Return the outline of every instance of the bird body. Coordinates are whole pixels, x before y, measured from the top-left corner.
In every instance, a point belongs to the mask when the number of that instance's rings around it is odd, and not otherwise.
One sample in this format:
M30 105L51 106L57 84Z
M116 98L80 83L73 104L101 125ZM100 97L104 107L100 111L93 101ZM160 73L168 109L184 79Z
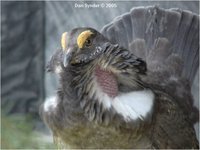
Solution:
M190 90L191 83L197 70L196 63L196 55L198 55L198 50L195 46L195 59L191 60L186 60L182 57L187 49L176 53L172 52L171 42L171 38L175 40L177 35L171 36L166 33L166 37L160 36L157 31L157 27L153 24L148 24L145 34L151 30L150 39L133 38L127 31L131 31L135 29L130 23L135 19L134 16L146 16L152 10L153 14L150 18L155 19L160 14L155 12L164 11L157 8L148 8L147 10L139 8L140 9L133 9L130 13L125 15L108 25L104 27L101 33L91 28L76 28L67 33L63 33L61 41L62 49L57 50L52 57L48 66L49 71L58 73L60 77L60 86L58 89L57 95L53 100L45 102L41 108L41 115L43 119L52 131L57 143L63 143L64 147L73 148L176 148L198 148L198 143L193 126L194 120L196 113L192 105L192 96ZM169 29L164 26L159 25L162 32ZM196 22L196 16L193 16L194 20L193 23ZM192 63L194 67L188 68ZM171 14L167 12L167 18ZM118 28L123 24L123 28ZM123 33L119 37L118 33ZM192 24L190 27L197 26ZM183 71L190 71L190 75L189 73ZM194 30L190 29L191 33ZM136 29L134 34L137 34ZM149 45L153 42L153 45Z

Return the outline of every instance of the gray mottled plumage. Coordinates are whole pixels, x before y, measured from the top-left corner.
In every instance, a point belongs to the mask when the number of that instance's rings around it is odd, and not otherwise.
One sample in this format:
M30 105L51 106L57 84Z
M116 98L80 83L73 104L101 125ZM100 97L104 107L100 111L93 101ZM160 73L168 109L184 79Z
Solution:
M189 12L174 9L170 10L164 10L157 7L150 7L146 8L135 8L130 12L119 17L102 29L101 33L91 28L78 28L74 29L68 33L68 43L67 47L72 49L68 55L68 66L65 66L65 53L61 50L57 50L50 61L48 67L48 71L55 72L59 66L60 84L56 98L56 105L49 105L47 110L43 104L40 112L43 119L52 131L55 139L57 143L62 143L64 147L71 148L178 148L198 148L199 144L197 140L193 126L198 117L198 113L193 106L193 100L190 88L198 67L199 46L198 44L199 38L198 36L199 20L198 16ZM118 114L114 108L106 109L103 104L98 100L94 88L93 73L95 70L96 66L103 66L113 73L117 82L119 92L125 93L147 89L151 89L155 95L153 110L148 113L144 118L140 118L136 120L125 120L122 115ZM87 29L94 33L91 38L92 42L89 46L85 46L81 49L77 47L76 40L78 35Z

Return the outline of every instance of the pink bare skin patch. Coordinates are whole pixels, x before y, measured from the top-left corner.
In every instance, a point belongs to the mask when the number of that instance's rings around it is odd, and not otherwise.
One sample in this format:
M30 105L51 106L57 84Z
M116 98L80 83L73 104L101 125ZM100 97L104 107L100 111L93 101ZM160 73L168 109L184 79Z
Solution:
M117 96L118 94L118 85L116 79L116 77L112 74L114 73L101 69L98 65L95 70L95 75L97 79L97 81L103 92L107 94L108 96L113 98Z

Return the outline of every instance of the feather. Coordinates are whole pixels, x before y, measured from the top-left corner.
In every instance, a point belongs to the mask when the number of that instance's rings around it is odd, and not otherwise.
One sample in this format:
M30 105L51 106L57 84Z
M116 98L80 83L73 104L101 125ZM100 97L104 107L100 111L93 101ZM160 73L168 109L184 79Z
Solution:
M199 31L199 17L195 14L188 11L179 10L175 9L170 9L166 10L156 6L154 7L143 7L133 8L130 12L123 15L119 17L114 21L107 25L102 28L101 33L114 43L118 43L119 45L129 49L136 55L141 56L141 55L145 56L152 60L156 57L157 58L167 59L168 55L173 55L175 54L182 59L183 63L183 71L181 75L185 78L189 80L191 86L193 81L199 65L199 43L198 45L199 39L198 33ZM164 44L160 38L164 39L169 43L166 45L160 45L160 49L163 49L161 54L156 53L161 51L155 48L155 44L158 39L160 44ZM141 47L141 54L134 46ZM145 41L146 48L144 47L144 43L137 39L141 39ZM160 59L157 63L163 63ZM155 62L153 62L153 66L155 67ZM150 55L154 54L154 57L150 56ZM181 68L177 69L181 71ZM149 64L151 62L149 59ZM152 66L151 64L148 66ZM140 42L137 44L135 43ZM138 45L143 44L140 46Z

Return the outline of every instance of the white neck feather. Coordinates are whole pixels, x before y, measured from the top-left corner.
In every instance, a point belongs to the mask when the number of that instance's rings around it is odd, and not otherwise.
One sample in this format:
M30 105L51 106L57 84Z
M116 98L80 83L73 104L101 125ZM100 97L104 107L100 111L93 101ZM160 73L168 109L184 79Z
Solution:
M127 93L122 94L116 97L112 100L112 105L115 110L124 117L126 121L139 119L144 120L144 119L147 115L148 114L152 112L154 101L154 95L152 91L150 90L144 90L140 91L135 91Z
M115 109L116 113L122 115L127 122L133 120L138 120L136 119L144 120L148 114L152 114L153 110L154 102L154 97L155 99L154 93L150 90L149 89L138 91L134 91L127 93L120 93L117 97L113 98L109 97L106 93L104 93L98 85L97 82L93 81L94 88L93 89L90 96L95 95L99 102L102 103L105 109L111 109L111 108Z
M57 106L58 102L56 96L52 96L52 97L47 98L44 103L44 107L43 105L44 109L45 112L53 111L56 106Z

